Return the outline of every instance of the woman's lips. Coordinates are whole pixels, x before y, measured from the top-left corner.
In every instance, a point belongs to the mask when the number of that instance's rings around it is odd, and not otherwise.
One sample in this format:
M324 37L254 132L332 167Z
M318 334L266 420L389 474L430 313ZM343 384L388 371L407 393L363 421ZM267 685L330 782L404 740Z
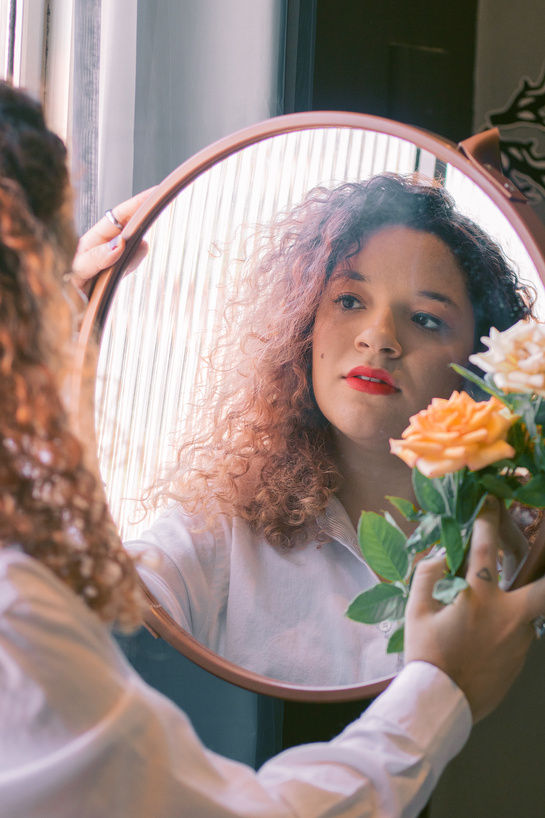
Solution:
M354 390L377 395L389 395L399 391L389 373L383 370L360 366L353 369L349 372L345 379L348 386Z

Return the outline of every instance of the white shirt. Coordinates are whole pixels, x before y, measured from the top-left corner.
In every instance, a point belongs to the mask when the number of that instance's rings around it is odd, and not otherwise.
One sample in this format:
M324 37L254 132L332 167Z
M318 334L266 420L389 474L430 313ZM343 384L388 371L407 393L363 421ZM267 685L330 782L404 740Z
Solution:
M243 667L273 678L297 684L332 686L361 683L395 674L403 665L402 655L385 653L393 625L375 626L352 622L345 615L349 603L362 591L377 584L378 580L363 558L353 526L343 506L336 498L332 498L324 515L316 521L323 534L308 543L283 549L271 546L242 519L220 516L213 531L188 531L187 519L178 507L173 507L136 540L125 543L132 554L145 552L153 559L139 568L143 581L175 621L210 649Z
M251 818L303 818L331 816L387 818L417 816L446 764L460 750L470 733L471 717L467 701L457 686L437 668L422 662L410 663L381 697L356 721L331 742L292 748L266 763L258 772L207 751L197 738L186 716L168 700L147 686L131 668L97 617L42 564L14 550L0 551L0 809L2 818L221 818L240 816Z

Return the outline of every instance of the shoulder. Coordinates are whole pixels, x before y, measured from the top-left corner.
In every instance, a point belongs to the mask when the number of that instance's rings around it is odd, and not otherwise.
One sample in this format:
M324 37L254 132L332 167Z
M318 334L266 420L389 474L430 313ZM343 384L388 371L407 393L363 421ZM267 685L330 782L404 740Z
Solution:
M130 673L130 669L106 628L95 613L45 566L32 557L9 548L0 550L0 678L2 682L2 697L20 707L29 722L43 717L48 722L57 706L64 712L62 697L68 696L72 704L66 708L66 719L80 721L78 697L87 695L91 686L95 691L91 700L85 699L88 713L104 713L120 697ZM36 714L32 709L32 701L38 709ZM4 712L4 718L11 718Z
M49 569L35 558L31 557L17 548L8 547L0 549L0 614L4 614L18 604L25 604L29 610L43 608L47 605L54 607L66 605L80 607L86 611L86 607L66 585Z
M188 514L178 505L173 505L136 539L124 544L132 554L153 555L158 549L161 553L161 558L175 562L193 560L201 564L203 568L229 557L230 553L240 539L258 539L247 522L239 518L219 513L209 520L200 515L192 516Z
M8 641L33 644L38 652L44 653L45 649L58 651L67 650L70 644L78 644L84 650L110 653L111 640L106 627L88 606L46 566L32 557L14 548L2 548L0 552L0 635Z
M137 558L139 574L147 587L178 624L203 639L202 634L212 628L227 601L231 576L233 556L240 551L240 539L250 526L226 515L217 515L209 526L203 518L189 516L178 506L172 506L145 532L138 539L124 543L130 553Z

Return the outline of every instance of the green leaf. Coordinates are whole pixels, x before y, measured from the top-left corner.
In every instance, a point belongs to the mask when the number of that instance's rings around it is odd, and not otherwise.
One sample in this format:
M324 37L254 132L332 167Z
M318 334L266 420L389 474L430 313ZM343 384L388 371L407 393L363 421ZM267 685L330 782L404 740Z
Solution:
M485 474L481 479L481 482L488 492L498 497L505 499L509 499L514 497L515 491L512 485L510 485L505 476L489 474Z
M386 496L386 498L404 517L406 519L410 521L415 521L420 519L423 513L417 509L411 502L403 498L391 496Z
M345 615L351 619L366 624L375 624L385 620L397 620L403 617L407 598L399 588L393 585L381 583L359 594L350 604Z
M398 629L393 633L388 642L387 649L387 654L398 653L403 652L404 648L404 626L400 626L402 627Z
M535 419L536 425L544 426L545 422L545 403L541 397L536 400L535 415Z
M466 521L462 527L462 537L464 545L464 550L465 550L471 536L473 525L482 507L487 496L487 493L483 493L473 511L470 518Z
M406 537L397 527L392 525L382 516L373 512L361 512L358 528L358 538L361 551L367 563L375 573L388 580L404 580L408 569L408 556L405 549Z
M448 576L441 579L436 582L432 593L433 598L444 604L451 604L455 599L458 594L468 586L467 580L463 578L454 576Z
M538 508L545 508L545 474L538 474L527 483L519 488L515 494L515 499L520 502L526 505Z
M411 535L407 541L406 548L411 554L418 553L439 542L441 535L441 516L427 513L422 519L419 525Z
M439 514L444 514L446 510L446 505L444 497L442 493L437 487L441 485L438 479L430 479L424 476L417 468L413 468L412 481L417 501L423 510L433 512Z
M475 373L468 369L458 364L451 363L450 367L467 380L477 385L480 389L489 394L495 396L503 402L505 403L506 395L497 388L491 379L483 379Z
M537 436L537 430L535 417L537 407L532 395L529 393L514 393L507 396L506 400L512 412L520 416L519 424L524 423L531 438Z
M456 504L456 519L461 524L465 524L471 517L477 504L485 493L477 474L466 469L463 474L457 493Z
M464 547L460 527L456 520L450 517L443 517L441 521L441 543L446 549L447 564L453 573L460 567L464 557Z
M528 442L527 427L519 420L510 427L507 439L508 443L513 446L518 454L522 453L527 448Z
M539 427L539 434L533 442L534 444L533 453L533 464L528 470L533 474L545 471L545 445L543 440L541 427ZM522 466L523 458L520 458Z

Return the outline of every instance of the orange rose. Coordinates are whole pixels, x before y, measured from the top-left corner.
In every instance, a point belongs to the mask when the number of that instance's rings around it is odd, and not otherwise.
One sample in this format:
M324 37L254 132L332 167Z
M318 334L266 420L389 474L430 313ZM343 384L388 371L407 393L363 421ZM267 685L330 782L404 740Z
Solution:
M517 419L501 401L494 397L487 401L476 402L467 393L454 391L449 400L434 398L428 408L411 417L409 426L402 434L402 440L390 440L390 450L412 468L417 467L421 473L430 478L439 477L467 466L471 470L476 471L499 460L514 456L515 450L505 440L510 427Z

